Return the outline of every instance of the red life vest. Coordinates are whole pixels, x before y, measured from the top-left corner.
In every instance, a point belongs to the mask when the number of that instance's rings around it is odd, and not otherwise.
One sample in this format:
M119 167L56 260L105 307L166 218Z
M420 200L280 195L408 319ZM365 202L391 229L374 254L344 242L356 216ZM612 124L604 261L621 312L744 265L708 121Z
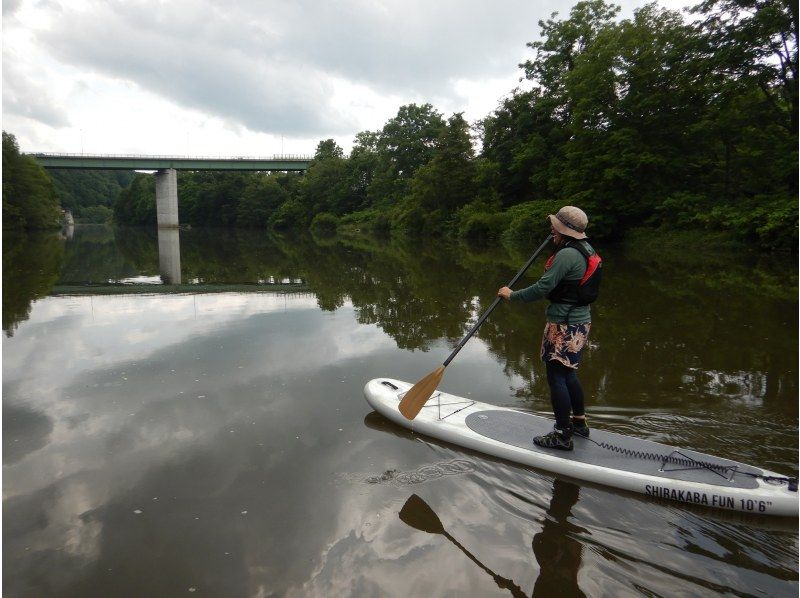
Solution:
M545 271L549 270L558 251L570 246L579 251L587 262L585 273L580 280L562 280L547 296L551 302L569 304L575 306L585 306L594 302L598 298L602 272L602 259L592 247L585 240L570 240L555 251L549 258L545 264Z

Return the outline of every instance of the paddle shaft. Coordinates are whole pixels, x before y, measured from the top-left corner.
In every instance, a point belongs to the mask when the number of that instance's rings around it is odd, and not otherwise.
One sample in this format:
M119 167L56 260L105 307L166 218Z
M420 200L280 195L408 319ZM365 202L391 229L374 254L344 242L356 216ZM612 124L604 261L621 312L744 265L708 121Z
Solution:
M458 353L483 323L502 300L502 298L498 296L486 311L482 315L460 342L447 359L442 363L445 368ZM532 255L522 268L507 285L510 288L514 286L532 264L538 256L546 247L552 239L552 235L548 235L546 239Z

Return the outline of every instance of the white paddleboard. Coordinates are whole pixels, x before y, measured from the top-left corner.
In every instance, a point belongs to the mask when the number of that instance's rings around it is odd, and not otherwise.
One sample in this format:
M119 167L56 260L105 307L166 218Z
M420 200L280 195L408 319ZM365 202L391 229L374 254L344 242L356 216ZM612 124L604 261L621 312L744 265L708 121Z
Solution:
M798 517L797 481L771 471L697 452L592 428L589 439L573 435L574 451L564 451L542 448L533 444L532 437L552 431L553 420L520 411L491 405L436 390L414 420L407 420L398 410L399 401L414 384L388 378L376 378L364 386L365 398L374 409L395 423L419 433L490 455L558 474L643 494L652 497L705 506L709 508L767 515Z

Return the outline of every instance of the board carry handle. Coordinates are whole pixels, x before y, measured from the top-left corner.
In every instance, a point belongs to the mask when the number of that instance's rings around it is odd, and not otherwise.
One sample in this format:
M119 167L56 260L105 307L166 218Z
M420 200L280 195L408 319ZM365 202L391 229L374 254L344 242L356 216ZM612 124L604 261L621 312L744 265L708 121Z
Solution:
M473 326L443 363L445 368L458 353L503 299L498 296ZM510 288L514 286L524 274L543 250L544 250L553 238L553 235L548 235L544 241L531 256L529 259L514 277L507 285Z

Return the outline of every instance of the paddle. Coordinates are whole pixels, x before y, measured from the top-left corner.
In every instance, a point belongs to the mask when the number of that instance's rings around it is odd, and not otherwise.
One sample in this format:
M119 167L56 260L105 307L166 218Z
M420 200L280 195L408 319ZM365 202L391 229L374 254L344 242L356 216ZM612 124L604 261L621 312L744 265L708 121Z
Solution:
M444 371L447 366L502 300L498 295L491 305L481 316L441 366L417 382L406 394L399 404L399 410L407 419L412 420L416 417L423 406L437 388L443 377ZM518 281L552 239L552 235L548 235L546 239L533 254L523 267L507 285L510 289Z
M511 580L498 575L483 564L453 537L445 529L439 518L426 502L416 494L412 494L401 509L399 517L404 523L420 531L435 534L441 534L453 543L471 560L490 575L501 589L508 589L516 597L526 597L522 589Z

